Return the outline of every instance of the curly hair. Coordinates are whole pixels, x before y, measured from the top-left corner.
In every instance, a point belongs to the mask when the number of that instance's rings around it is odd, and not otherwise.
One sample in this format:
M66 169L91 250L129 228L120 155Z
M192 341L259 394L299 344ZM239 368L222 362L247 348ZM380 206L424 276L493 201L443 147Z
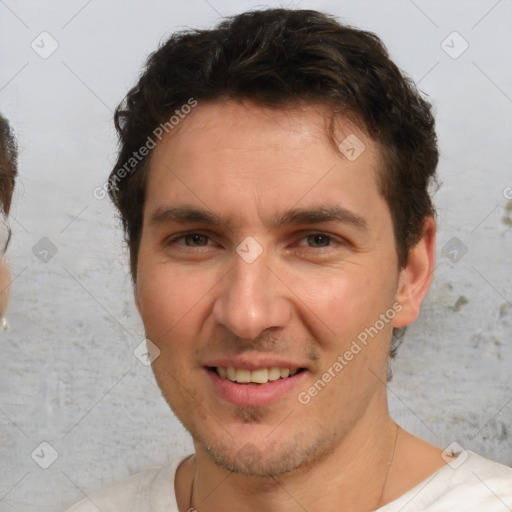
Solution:
M425 217L436 215L428 189L435 179L438 156L435 123L430 103L423 98L411 80L403 74L391 60L383 43L375 34L341 24L334 17L312 10L267 9L243 13L227 19L211 30L189 30L175 33L155 52L151 54L136 86L131 89L114 114L120 143L118 159L110 176L109 194L120 214L126 240L129 246L132 278L136 282L137 257L143 222L143 209L150 154L133 163L132 168L119 179L119 171L139 148L143 147L153 131L192 98L199 102L223 99L250 100L262 106L282 109L304 104L323 104L332 108L333 116L340 113L353 119L375 142L380 150L380 166L377 179L380 192L388 204L392 219L399 266L405 266L410 249L422 238ZM331 118L331 133L334 126Z

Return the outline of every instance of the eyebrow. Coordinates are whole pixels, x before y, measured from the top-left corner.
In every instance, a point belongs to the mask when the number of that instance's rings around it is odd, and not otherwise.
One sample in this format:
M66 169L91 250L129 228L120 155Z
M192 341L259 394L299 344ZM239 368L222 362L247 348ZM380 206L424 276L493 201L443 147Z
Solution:
M182 206L180 207L159 208L150 216L150 225L156 225L169 222L186 223L199 223L215 225L229 225L222 217L206 209L188 206Z
M351 225L360 230L365 231L369 229L368 221L363 217L349 210L337 206L321 207L309 208L295 208L278 213L271 224L271 228L277 228L285 225L298 224L318 224L332 222L339 222ZM178 207L159 208L150 216L150 225L156 225L171 222L184 223L197 223L213 225L219 225L225 227L232 227L233 222L229 221L207 209L189 206L182 206Z
M363 217L347 209L336 206L321 207L294 209L288 210L279 214L275 220L273 228L288 224L317 224L331 222L339 222L352 225L360 230L365 231L369 229L368 221Z

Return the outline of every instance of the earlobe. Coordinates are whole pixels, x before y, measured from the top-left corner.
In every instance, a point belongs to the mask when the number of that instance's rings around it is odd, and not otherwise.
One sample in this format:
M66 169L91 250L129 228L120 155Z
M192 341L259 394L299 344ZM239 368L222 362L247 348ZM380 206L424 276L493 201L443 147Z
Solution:
M415 247L410 250L409 256L405 267L401 269L399 279L396 295L396 302L402 306L401 311L394 317L393 327L404 327L412 323L418 317L421 305L427 293L432 281L435 264L435 251L436 225L433 217L427 217L424 222L422 237Z

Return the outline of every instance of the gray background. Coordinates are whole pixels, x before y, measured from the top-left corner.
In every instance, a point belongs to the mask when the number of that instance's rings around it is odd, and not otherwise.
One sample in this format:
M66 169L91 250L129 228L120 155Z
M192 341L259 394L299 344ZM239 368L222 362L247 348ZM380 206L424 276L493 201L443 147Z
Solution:
M467 448L512 466L511 292L512 218L511 126L512 112L512 2L508 0L456 1L297 1L284 4L226 0L154 1L46 0L0 0L0 111L10 119L20 140L20 177L12 214L13 240L9 253L14 279L9 315L11 331L1 334L0 437L0 509L4 511L53 511L65 508L94 489L191 450L191 441L162 399L149 368L140 363L132 352L145 338L132 301L132 291L122 237L111 204L94 198L91 191L105 181L117 151L111 112L136 79L147 54L176 29L212 26L222 17L261 5L317 8L335 14L350 23L380 34L396 61L436 104L441 156L439 171L443 185L434 197L439 211L438 261L435 280L418 321L411 328L393 366L394 377L388 388L393 415L402 426L443 448L454 441ZM30 45L47 52L52 42L42 32L47 31L58 44L57 50L44 60ZM465 42L451 33L456 30L470 47L455 59Z

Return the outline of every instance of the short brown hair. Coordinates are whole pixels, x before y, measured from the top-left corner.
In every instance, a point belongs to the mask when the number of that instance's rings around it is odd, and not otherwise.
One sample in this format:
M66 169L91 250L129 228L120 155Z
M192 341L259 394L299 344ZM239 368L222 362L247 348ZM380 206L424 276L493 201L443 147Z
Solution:
M310 10L268 9L248 12L227 19L211 30L195 30L176 33L148 58L145 69L137 85L131 89L115 113L115 122L120 141L119 157L110 176L110 196L120 213L126 240L129 246L132 277L136 281L137 258L143 222L143 211L149 155L142 159L120 181L118 171L146 141L156 127L166 122L173 113L192 98L205 101L223 98L247 99L261 105L278 108L289 107L299 103L326 104L355 117L361 126L381 147L383 169L379 174L379 188L389 206L393 222L399 266L405 265L410 250L421 238L425 217L435 215L428 189L430 182L434 180L438 157L434 120L430 105L391 60L381 40L374 34L343 25L330 16Z
M0 208L5 214L9 213L17 172L17 148L16 141L7 119L0 115Z

